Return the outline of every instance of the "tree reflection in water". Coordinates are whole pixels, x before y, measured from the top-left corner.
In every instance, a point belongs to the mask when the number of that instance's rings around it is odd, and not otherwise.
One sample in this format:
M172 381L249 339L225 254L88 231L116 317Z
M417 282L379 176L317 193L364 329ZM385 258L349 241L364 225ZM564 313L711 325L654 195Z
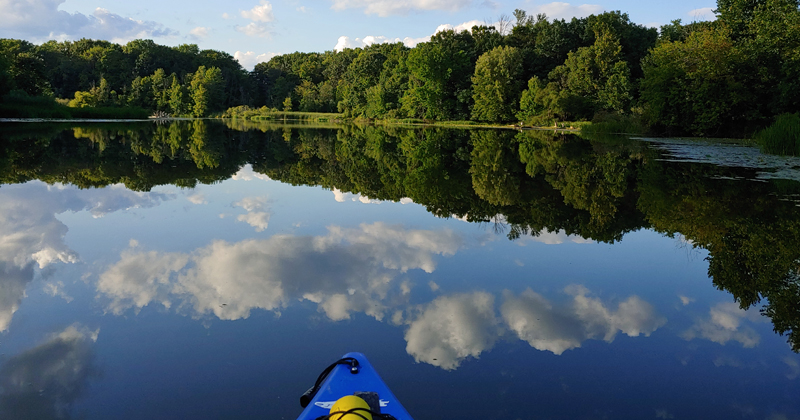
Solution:
M789 198L800 192L800 183L782 180L755 182L740 179L755 179L755 169L662 161L658 152L642 143L615 139L586 139L576 135L534 131L357 126L273 125L238 121L214 122L198 120L159 125L149 123L7 126L0 134L0 183L11 184L37 179L50 183L69 183L85 188L121 183L133 191L146 191L163 184L190 187L228 179L246 164L270 178L294 185L312 185L381 200L411 199L438 217L456 217L472 222L490 223L503 220L499 226L512 241L524 235L558 232L604 242L621 241L626 233L645 228L683 238L693 246L709 250L709 275L719 289L729 291L742 309L761 305L761 313L770 318L776 332L787 337L794 351L800 351L800 214L800 208Z

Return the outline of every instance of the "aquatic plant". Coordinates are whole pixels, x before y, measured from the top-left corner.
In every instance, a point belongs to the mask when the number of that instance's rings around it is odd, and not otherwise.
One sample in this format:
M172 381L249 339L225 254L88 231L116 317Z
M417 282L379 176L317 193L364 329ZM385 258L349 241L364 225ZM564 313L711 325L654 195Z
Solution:
M800 115L796 114L783 114L778 116L773 124L757 133L754 137L757 142L765 153L784 155L800 156Z

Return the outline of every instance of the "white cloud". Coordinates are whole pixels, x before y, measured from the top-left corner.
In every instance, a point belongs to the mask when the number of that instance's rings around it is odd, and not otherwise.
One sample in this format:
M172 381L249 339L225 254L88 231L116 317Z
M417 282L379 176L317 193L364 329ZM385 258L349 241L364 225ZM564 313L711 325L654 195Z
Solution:
M380 204L382 200L370 199L369 197L359 194L355 194L343 192L337 188L333 188L332 193L333 191L335 201L340 202L353 201L357 201L366 204Z
M239 181L249 181L258 179L259 180L268 181L272 180L268 176L254 171L253 170L251 165L247 164L240 169L237 173L233 175L231 179Z
M22 268L2 262L0 262L0 332L6 331L10 325L13 315L18 309L21 302L25 295L25 291L28 283L32 281L34 276L33 263L28 264L27 266Z
M760 341L760 337L754 329L747 325L743 325L743 321L758 322L763 322L757 311L742 311L736 303L730 302L718 304L710 309L708 318L697 320L693 326L682 334L683 339L690 340L697 338L703 338L724 345L730 341L736 341L746 348L756 347Z
M428 363L449 370L456 369L467 356L476 358L483 352L492 348L498 336L498 320L495 315L493 295L483 292L470 293L438 298L422 308L420 314L410 323L405 335L407 343L406 350L416 361Z
M6 37L25 38L34 40L57 39L99 38L116 42L126 42L132 39L162 37L175 35L176 32L156 22L135 20L121 16L99 7L89 16L79 13L70 13L57 9L67 0L0 0L0 24Z
M84 392L90 378L96 376L99 372L95 366L92 345L97 339L99 330L91 331L78 325L72 325L43 344L6 359L0 369L0 413L14 413L14 418L39 419L68 418L69 409L77 399Z
M669 413L667 410L663 409L657 409L656 411L655 409L655 414L656 418L668 420L669 419L673 419L675 418L673 414Z
M563 2L553 2L535 7L531 14L535 16L536 15L542 13L546 14L549 19L571 19L573 16L579 18L588 16L592 14L598 14L603 12L604 8L600 5L592 4L572 5L574 4Z
M191 30L190 31L190 35L191 35L196 39L202 39L207 38L210 32L210 28L204 27L196 27Z
M224 13L220 16L224 19L227 20L231 18L231 17L228 13Z
M61 281L56 281L44 284L44 292L53 297L57 296L63 299L68 303L74 299L68 295L64 289L64 283Z
M267 197L246 197L241 200L237 202L233 203L233 206L242 208L248 212L263 211L267 210Z
M308 8L304 6L299 6L301 7L296 8L296 10L302 13L306 13L310 10Z
M268 25L252 22L245 26L236 25L234 28L235 30L244 34L251 37L257 37L268 38L272 36L271 31Z
M192 203L197 205L206 204L208 203L204 194L198 193L190 195L189 194L186 198Z
M121 255L120 261L101 274L97 286L97 292L113 298L106 308L114 314L120 314L130 308L141 309L155 300L168 308L172 305L169 297L172 285L170 280L172 273L182 269L188 262L188 256L180 253L171 253L159 254L154 251L146 252L137 252L133 250L126 250Z
M719 355L714 359L713 364L717 367L721 367L726 366L738 368L742 367L742 364L740 360L732 356L723 355Z
M385 312L387 308L378 300L366 293L353 291L352 294L338 293L328 297L321 301L319 306L319 310L325 313L328 318L334 321L339 321L351 318L351 312L363 312L369 316L373 317L379 321L383 319Z
M714 12L715 7L706 7L702 8L694 9L688 12L687 16L691 17L694 20L698 21L715 20L716 16Z
M435 268L434 255L452 255L463 245L460 237L450 231L407 230L397 226L376 223L355 229L329 227L328 235L299 237L286 235L277 235L265 240L249 240L236 243L217 241L190 254L161 254L134 249L123 252L120 261L102 274L98 286L99 294L110 299L108 310L118 313L128 308L140 308L154 301L169 307L176 301L179 307L192 308L196 315L211 313L221 319L231 320L248 317L252 309L260 309L279 312L293 301L308 300L317 303L321 311L334 320L347 319L352 311L360 311L381 320L386 309L381 303L390 292L404 302L399 285L393 286L393 280L406 270L421 269L431 273Z
M560 355L567 350L580 347L583 341L590 339L600 339L611 343L619 331L631 337L650 334L666 323L666 319L658 315L650 304L633 295L617 305L616 310L612 310L598 299L588 296L589 292L585 287L572 285L566 288L565 292L573 297L571 304L564 306L555 306L542 296L529 289L517 296L508 291L504 292L504 301L500 308L501 321L495 316L494 297L483 292L440 297L429 304L419 307L406 332L407 352L417 360L450 370L458 367L463 360L469 357L478 357L482 352L490 350L506 328L536 349ZM393 322L398 323L403 320L402 313L394 313Z
M686 306L695 301L695 299L686 296L680 295L678 296L683 306Z
M591 244L596 242L577 235L568 235L563 229L556 232L551 232L546 229L542 230L542 231L532 235L520 238L516 243L520 246L526 246L530 241L551 245L558 245L567 242L581 244Z
M340 36L334 48L335 51L341 51L347 48L363 48L375 44L402 42L405 46L411 48L415 47L418 43L430 41L430 36L419 38L404 37L403 39L399 38L389 38L382 36L370 36L372 35L359 38L352 39L346 36Z
M78 260L78 255L64 244L64 237L69 229L54 216L69 211L88 211L95 217L101 217L108 213L138 207L152 207L173 196L160 193L139 193L128 190L123 185L116 185L100 189L81 190L76 187L59 185L50 186L39 181L33 181L25 184L5 186L0 191L0 261L4 261L19 267L23 267L33 260L42 268L56 262L74 263Z
M598 299L589 296L589 291L585 287L572 285L566 288L565 292L573 297L571 305L564 307L556 307L543 297L529 289L517 297L507 292L500 310L504 320L510 329L536 349L560 355L567 350L580 347L582 342L588 339L601 339L610 343L620 331L631 337L642 335L648 336L653 332L666 323L666 319L658 315L650 304L636 296L632 296L617 305L616 312L610 309Z
M74 263L79 260L78 255L65 244L64 239L68 229L55 215L68 211L89 211L94 217L101 217L108 213L134 207L151 207L170 197L164 194L154 193L134 193L120 186L115 186L99 189L81 190L72 186L57 185L51 186L39 181L33 181L25 184L4 186L0 191L0 331L5 331L24 297L27 284L34 279L34 267L44 268L55 263ZM52 283L48 292L64 297L62 288Z
M264 22L266 23L274 21L274 16L272 10L272 5L267 1L261 0L260 4L247 11L244 10L240 11L242 17L251 20L255 22Z
M266 212L248 212L247 214L239 215L237 218L238 221L244 222L255 228L256 232L262 232L268 227L268 223L270 218L270 214Z
M791 380L797 379L800 375L800 364L796 358L792 356L785 356L782 360L789 368L789 372L786 373L786 377Z
M447 30L454 30L458 32L465 30L471 30L473 26L485 25L483 21L473 20L458 25L444 24L438 26L432 35L416 38L409 37L401 38L391 38L383 36L375 36L371 35L360 38L353 39L347 36L340 36L334 48L335 51L341 51L347 48L363 48L374 44L389 43L394 43L401 42L407 47L412 48L416 47L419 43L430 41L431 37L437 33Z
M252 71L255 66L256 65L263 62L267 62L278 54L270 52L256 55L253 51L241 52L243 51L236 51L234 54L234 58L241 64L243 68ZM262 176L264 175L258 174Z
M485 25L485 22L477 20L472 20L454 26L450 24L443 24L438 26L434 32L434 34L448 30L452 30L456 32L469 31L475 26L481 26Z
M259 232L263 231L268 227L268 223L271 215L267 210L267 197L247 197L233 204L233 206L245 209L247 213L237 217L238 221L244 222L254 227Z
M268 38L272 35L270 23L274 21L274 17L271 3L265 0L261 0L260 5L255 6L249 10L241 10L240 13L242 17L253 21L245 26L235 25L234 29L239 32L251 37L257 37Z
M355 9L364 9L364 13L369 14L376 14L382 17L393 15L404 15L414 10L438 10L454 12L471 6L474 2L471 0L333 0L333 4L332 8L335 10Z

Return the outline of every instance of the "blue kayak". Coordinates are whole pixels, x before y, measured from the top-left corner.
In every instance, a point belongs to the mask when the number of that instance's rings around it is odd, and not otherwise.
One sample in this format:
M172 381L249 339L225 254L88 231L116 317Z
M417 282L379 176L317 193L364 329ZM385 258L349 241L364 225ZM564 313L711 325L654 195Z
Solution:
M335 404L342 406L336 401L343 401L355 395L363 399L369 406L373 420L393 417L399 420L412 420L412 418L395 397L363 354L355 352L345 354L342 358L323 371L314 387L301 397L301 405L305 408L297 420L313 420L321 417L325 418L330 415ZM342 419L351 418L344 415Z

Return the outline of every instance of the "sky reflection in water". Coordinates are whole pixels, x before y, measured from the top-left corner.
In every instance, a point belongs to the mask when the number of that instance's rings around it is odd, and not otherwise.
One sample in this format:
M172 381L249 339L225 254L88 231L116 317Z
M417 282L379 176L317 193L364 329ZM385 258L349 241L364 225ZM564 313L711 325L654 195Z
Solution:
M36 181L0 187L0 413L9 418L294 418L300 411L297 399L325 365L347 351L364 351L415 418L799 418L800 360L756 310L742 311L727 292L716 290L707 275L706 251L648 230L630 233L614 246L548 230L511 242L488 225L434 217L407 198L395 204L337 190L281 185L247 166L226 182L186 189L168 186L135 193L120 185L88 190Z

